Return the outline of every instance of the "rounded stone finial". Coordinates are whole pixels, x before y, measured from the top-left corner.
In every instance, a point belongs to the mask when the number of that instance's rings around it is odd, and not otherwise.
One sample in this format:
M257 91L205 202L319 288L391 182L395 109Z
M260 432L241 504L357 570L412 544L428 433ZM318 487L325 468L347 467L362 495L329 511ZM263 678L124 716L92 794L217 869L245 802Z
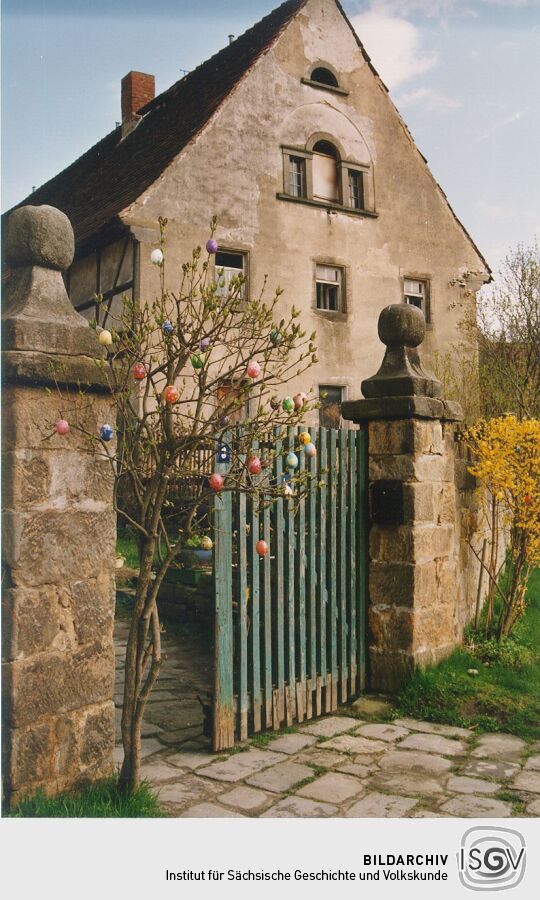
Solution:
M401 303L387 306L381 311L378 322L378 332L380 340L387 346L392 347L402 346L412 348L419 346L424 339L426 330L425 318L421 310L412 305Z
M74 236L71 224L67 216L58 209L48 205L36 206L27 205L14 210L9 217L6 229L6 251L8 264L14 267L38 266L62 271L67 269L73 260L74 252Z

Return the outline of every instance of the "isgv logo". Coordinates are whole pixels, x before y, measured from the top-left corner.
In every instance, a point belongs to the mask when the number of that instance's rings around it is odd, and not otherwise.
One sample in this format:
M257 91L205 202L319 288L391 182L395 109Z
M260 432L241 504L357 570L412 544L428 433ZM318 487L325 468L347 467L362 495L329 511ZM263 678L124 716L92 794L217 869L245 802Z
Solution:
M481 891L499 891L512 888L519 884L524 877L526 864L526 847L524 837L516 830L500 827L478 827L469 828L462 837L460 849L457 855L460 881L467 889Z

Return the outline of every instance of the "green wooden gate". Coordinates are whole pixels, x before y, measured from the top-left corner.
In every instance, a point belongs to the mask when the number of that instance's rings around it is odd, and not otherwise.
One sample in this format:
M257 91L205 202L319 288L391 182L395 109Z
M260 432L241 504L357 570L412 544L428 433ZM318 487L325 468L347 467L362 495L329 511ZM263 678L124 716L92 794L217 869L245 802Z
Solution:
M299 451L300 469L310 473L308 492L294 502L284 497L262 505L242 492L225 492L216 497L214 510L215 622L215 673L213 721L213 749L224 749L262 729L274 729L337 709L337 704L357 695L365 686L366 530L366 432L343 429L309 428L318 453L311 459ZM284 454L298 447L298 428L289 428L282 438L277 434L272 476L280 483L284 473ZM267 556L259 558L254 545L262 538L271 548ZM228 464L220 464L217 468L225 474Z

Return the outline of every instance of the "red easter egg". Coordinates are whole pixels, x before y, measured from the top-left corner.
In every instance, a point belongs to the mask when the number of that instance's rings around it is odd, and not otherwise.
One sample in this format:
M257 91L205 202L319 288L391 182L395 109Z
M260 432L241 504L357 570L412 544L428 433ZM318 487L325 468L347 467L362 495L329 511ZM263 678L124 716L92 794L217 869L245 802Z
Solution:
M265 540L259 540L256 544L255 548L257 553L261 557L267 556L269 550L268 545Z
M61 435L65 435L69 432L70 428L69 423L64 419L58 419L55 424L55 429L57 433Z
M248 470L250 474L255 475L260 474L262 467L261 460L257 456L253 456L248 462Z
M528 494L524 496L524 501L527 505L531 504L532 500L531 496Z
M254 360L249 362L246 370L248 377L254 379L258 378L261 373L261 368L259 364Z
M146 376L147 372L146 367L144 363L139 362L132 366L132 375L135 380L143 380Z
M179 400L180 396L178 389L174 385L170 385L165 388L163 392L163 396L166 402L167 403L171 404L175 403Z
M213 473L209 478L209 482L210 486L214 491L219 492L223 489L224 485L224 477L219 473Z

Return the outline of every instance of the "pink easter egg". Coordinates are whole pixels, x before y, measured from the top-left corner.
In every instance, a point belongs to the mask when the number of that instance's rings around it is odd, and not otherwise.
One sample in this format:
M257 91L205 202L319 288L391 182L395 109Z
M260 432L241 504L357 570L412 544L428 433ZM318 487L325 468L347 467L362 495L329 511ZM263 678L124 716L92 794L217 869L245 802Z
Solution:
M66 420L61 418L56 421L55 425L55 429L57 433L61 435L65 435L69 432L70 428L69 424Z

